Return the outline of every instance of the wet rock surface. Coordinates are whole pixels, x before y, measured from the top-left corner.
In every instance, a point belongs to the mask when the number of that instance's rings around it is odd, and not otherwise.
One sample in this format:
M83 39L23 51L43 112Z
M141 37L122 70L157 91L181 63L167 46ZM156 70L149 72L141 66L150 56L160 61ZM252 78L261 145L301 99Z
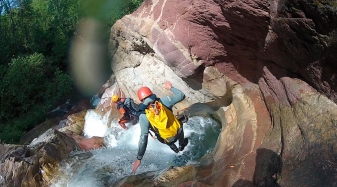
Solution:
M126 16L113 26L111 36L112 54L114 54L113 67L118 83L123 91L136 99L137 89L145 83L159 95L169 94L162 89L160 83L168 79L186 94L186 100L177 106L178 110L200 103L206 103L223 122L223 128L214 152L209 160L200 162L204 167L194 166L198 169L193 178L179 184L196 184L201 180L203 185L220 186L314 186L320 183L330 186L336 185L333 179L336 174L331 168L336 164L335 157L336 153L333 148L335 133L332 129L336 120L336 56L333 52L337 46L335 34L336 30L336 11L332 4L319 2L295 1L172 1L145 1L141 7L131 15ZM327 23L327 28L321 23ZM170 180L180 180L179 177Z
M55 130L50 129L30 144L26 146L16 145L8 145L0 144L0 156L1 160L0 167L0 172L2 179L0 183L3 186L47 186L52 176L53 172L57 170L59 162L68 155L71 151L80 149L76 142L71 138L64 134Z

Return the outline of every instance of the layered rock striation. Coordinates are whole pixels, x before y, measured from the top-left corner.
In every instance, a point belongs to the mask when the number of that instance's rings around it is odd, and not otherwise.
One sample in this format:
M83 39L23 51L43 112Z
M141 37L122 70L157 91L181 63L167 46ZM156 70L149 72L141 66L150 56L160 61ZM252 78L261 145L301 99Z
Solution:
M139 87L146 85L153 89L158 96L169 94L161 87L164 81L169 80L186 94L186 99L177 106L177 110L199 102L206 103L214 109L223 121L223 128L216 147L212 155L200 161L200 166L194 166L193 175L183 170L178 176L187 175L183 180L170 174L170 183L155 181L163 186L169 186L173 183L177 186L191 185L210 186L318 186L323 184L327 186L335 186L336 171L332 168L337 164L335 144L337 112L336 61L336 30L337 26L336 5L329 1L257 1L253 0L239 1L208 0L204 1L182 0L146 0L137 11L116 22L111 31L111 52L113 56L112 65L116 80L123 92L137 100L136 93ZM140 186L125 179L123 185Z

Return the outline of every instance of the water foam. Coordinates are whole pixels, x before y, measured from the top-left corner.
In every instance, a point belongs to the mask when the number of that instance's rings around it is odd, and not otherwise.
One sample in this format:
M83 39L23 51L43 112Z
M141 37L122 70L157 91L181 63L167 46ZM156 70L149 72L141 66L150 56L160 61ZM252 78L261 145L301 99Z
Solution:
M138 142L140 134L140 127L138 123L134 125L127 124L129 130L125 130L120 127L116 120L112 120L108 125L108 116L101 117L92 110L87 113L85 125L85 133L86 137L97 136L103 137L106 148L84 152L74 152L66 159L61 162L60 174L54 177L53 183L52 187L61 187L59 186L75 187L79 186L84 187L89 187L110 186L123 177L131 175L131 171L132 163L136 158L138 147ZM220 126L214 121L210 119L196 116L190 118L187 124L184 124L185 137L189 137L189 143L182 152L175 154L167 145L161 144L158 140L154 140L149 136L147 149L143 158L142 163L136 174L151 171L156 171L165 169L171 166L178 166L195 163L203 156L208 153L213 149L220 131Z

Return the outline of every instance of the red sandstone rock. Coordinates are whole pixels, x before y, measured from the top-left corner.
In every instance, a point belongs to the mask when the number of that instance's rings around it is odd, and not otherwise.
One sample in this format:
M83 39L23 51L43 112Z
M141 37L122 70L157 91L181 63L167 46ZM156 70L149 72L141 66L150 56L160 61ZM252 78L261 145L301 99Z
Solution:
M337 57L333 53L337 47L333 34L336 29L337 21L335 9L328 5L316 4L306 1L258 1L254 0L240 1L222 1L218 0L194 1L183 0L157 1L148 0L135 12L118 21L113 27L111 39L118 49L111 50L121 62L113 65L117 79L121 85L133 84L133 86L123 88L125 93L134 93L139 85L136 81L124 81L125 73L129 73L131 67L133 73L144 73L150 65L157 67L158 71L148 71L156 75L147 83L155 88L159 86L161 76L167 76L169 71L161 67L164 64L174 70L174 76L180 76L192 90L179 83L179 79L174 77L175 83L184 89L188 100L193 103L194 97L199 101L198 92L206 87L210 94L226 96L218 100L216 98L210 105L219 109L218 113L223 120L227 122L218 141L219 145L214 154L214 165L199 169L194 179L206 181L214 186L277 186L276 181L282 186L312 185L321 182L328 186L336 185L333 178L335 172L330 168L337 163L318 160L320 150L325 153L327 161L336 153L335 149L329 153L328 148L337 142L332 140L336 134L332 129L336 119L337 85L336 65ZM216 101L227 104L223 112ZM318 171L329 179L325 180L316 175ZM228 82L234 83L233 89L229 91ZM317 166L310 167L310 163L318 162ZM323 171L321 167L326 168L328 172ZM328 109L323 109L323 102ZM227 168L233 164L235 168ZM213 82L217 86L210 86ZM148 53L152 53L152 59Z
M90 138L84 138L78 141L78 143L82 150L86 150L97 149L101 148L103 145L103 141L102 137L92 137Z

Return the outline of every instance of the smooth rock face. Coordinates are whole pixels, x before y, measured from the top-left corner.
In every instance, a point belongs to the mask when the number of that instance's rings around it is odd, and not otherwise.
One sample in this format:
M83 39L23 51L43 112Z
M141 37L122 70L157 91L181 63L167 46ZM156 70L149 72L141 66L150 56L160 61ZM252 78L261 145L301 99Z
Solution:
M325 96L320 94L307 84L297 79L292 79L287 77L277 80L266 71L265 77L260 82L264 97L267 98L266 103L272 117L274 128L281 129L265 136L266 141L260 146L275 150L278 154L282 156L282 174L282 180L286 181L285 185L301 186L307 184L309 180L311 186L337 186L335 178L337 173L334 168L336 163L334 159L337 153L335 147L336 140L335 138L336 134L335 130L337 117L337 106ZM270 86L275 84L281 91L275 92Z
M78 135L82 135L84 127L86 112L87 114L87 110L83 110L83 111L73 114L69 115L63 125L62 128L59 128L58 131L66 133L69 133Z
M183 0L146 0L138 10L120 20L112 27L110 43L113 56L112 65L116 81L121 90L136 101L138 88L144 85L148 86L159 96L171 93L163 89L162 83L167 79L186 94L186 99L177 105L176 111L199 102L208 104L224 122L223 128L213 154L200 166L195 166L196 170L195 175L183 179L170 177L170 183L161 184L213 186L316 186L323 184L327 186L335 186L336 171L331 168L337 165L336 156L336 134L333 129L336 125L337 80L336 49L337 10L328 3L322 4L318 1L310 2L302 0L296 1L258 1L254 0L240 1L207 0L203 1ZM133 182L131 186L139 186Z
M334 51L337 45L332 32L336 29L336 18L331 16L336 15L336 11L330 6L317 5L306 1L299 1L295 3L286 1L243 1L187 1L169 0L171 1L147 1L134 13L125 17L116 23L112 29L111 40L112 51L114 55L113 70L117 73L116 78L121 85L129 80L121 74L139 78L131 84L124 84L131 91L135 92L144 81L148 85L159 85L161 79L169 77L165 68L159 65L163 62L172 69L180 78L186 78L185 82L196 91L202 90L201 83L205 67L214 66L226 76L240 83L251 82L257 84L263 73L263 67L267 67L277 78L284 76L301 77L336 102L336 72L331 71L336 68ZM151 67L156 67L157 72L152 76L146 73ZM329 21L329 27L325 28L321 24Z

